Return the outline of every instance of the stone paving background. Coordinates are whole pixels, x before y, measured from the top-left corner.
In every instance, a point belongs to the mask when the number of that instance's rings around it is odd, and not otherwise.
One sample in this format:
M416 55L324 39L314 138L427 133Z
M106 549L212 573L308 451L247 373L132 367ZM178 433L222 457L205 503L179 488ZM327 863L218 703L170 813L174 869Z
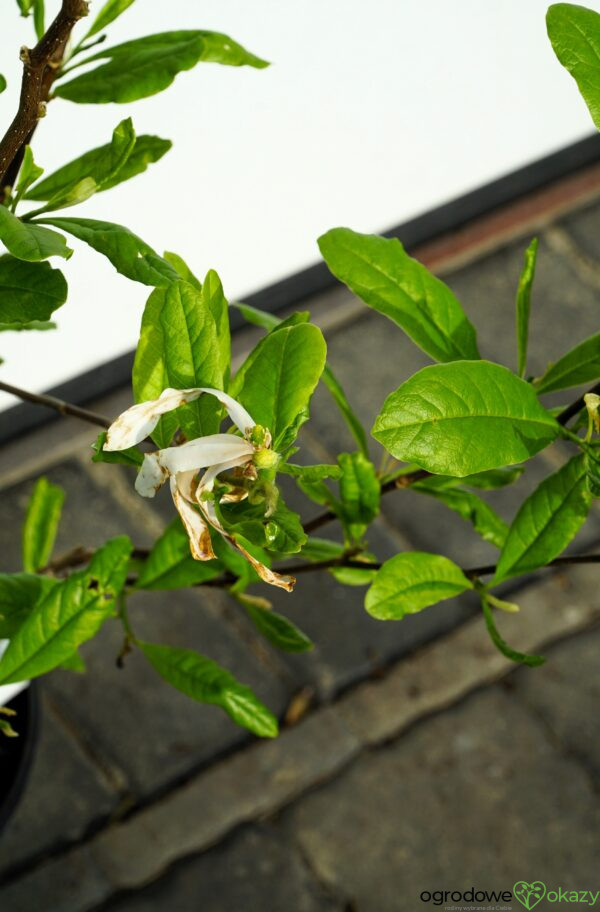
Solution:
M537 576L520 585L521 617L500 620L516 648L546 647L548 662L542 669L514 669L491 648L472 597L449 601L395 624L374 621L362 610L363 588L341 588L330 576L303 575L294 595L266 594L318 644L314 652L297 657L277 653L258 635L227 597L219 591L144 593L132 598L132 621L143 637L198 649L236 673L282 718L299 693L309 713L274 742L258 744L217 709L199 706L164 684L136 653L127 657L123 671L114 666L122 639L118 625L108 623L97 640L82 649L89 669L85 677L58 671L38 685L43 707L39 742L29 785L14 817L0 837L0 912L155 912L401 912L428 907L418 899L422 890L511 889L515 880L539 880L574 889L599 889L600 737L598 726L600 619L599 573L594 567ZM68 491L56 553L79 544L93 546L123 531L144 547L172 516L166 499L145 503L134 494L130 474L88 460L93 430L67 419L6 447L0 458L2 477L1 570L20 570L19 528L34 478L42 471ZM534 373L598 328L600 203L593 201L542 228L532 312L530 366ZM310 303L327 336L330 361L367 428L385 396L428 360L390 322L364 308L340 287ZM512 309L526 241L517 225L512 241L444 275L478 329L482 354L515 366ZM388 495L369 542L381 560L405 548L439 551L467 566L494 560L494 549L477 539L459 517L412 491ZM298 458L333 461L339 448L354 448L345 428L319 390ZM556 446L538 457L515 487L488 495L495 508L509 520L521 499L564 456ZM600 514L596 511L572 547L584 551L600 541ZM127 389L97 404L98 411L115 415L130 402ZM234 340L239 355L253 342L254 331L243 331ZM298 494L292 503L308 520L316 510Z

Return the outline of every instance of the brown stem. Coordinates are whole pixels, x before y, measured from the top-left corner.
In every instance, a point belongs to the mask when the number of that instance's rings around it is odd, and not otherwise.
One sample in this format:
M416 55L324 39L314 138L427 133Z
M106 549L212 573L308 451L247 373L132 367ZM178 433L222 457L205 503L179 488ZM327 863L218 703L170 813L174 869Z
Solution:
M580 412L585 406L584 396L582 396L563 410L556 418L557 422L564 426L569 420ZM596 394L600 394L600 382L586 392Z
M103 416L89 410L46 394L41 394L30 392L0 381L0 390L7 392L23 400L54 409L63 415L69 415L99 426L107 429L111 425L111 420Z
M600 562L600 554L592 554L590 555L577 555L561 557L556 558L544 566L536 569L544 569L548 567L556 567L579 564L591 564ZM482 576L491 575L495 573L496 569L496 565L487 565L463 570L466 577L473 579Z
M5 187L8 183L8 179L14 180L17 170L13 163L17 161L25 144L31 136L39 120L45 114L45 104L72 30L78 20L88 14L88 4L83 0L63 0L61 9L45 33L33 49L22 48L20 54L23 65L23 73L19 106L16 114L9 128L0 142L0 187Z

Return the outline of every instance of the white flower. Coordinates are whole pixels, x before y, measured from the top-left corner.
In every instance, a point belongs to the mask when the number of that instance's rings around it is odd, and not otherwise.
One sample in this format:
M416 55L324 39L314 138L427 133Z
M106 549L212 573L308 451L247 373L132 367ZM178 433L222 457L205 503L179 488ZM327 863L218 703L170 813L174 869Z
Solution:
M166 448L146 455L135 482L135 489L143 496L151 498L168 478L173 499L189 538L192 556L198 560L209 560L215 558L207 523L216 530L249 561L264 581L291 591L295 582L294 578L277 574L255 558L226 531L219 519L212 494L218 474L247 465L247 474L256 476L252 462L257 458L262 468L277 459L270 449L271 436L268 430L260 428L244 408L231 397L219 390L208 388L177 390L168 388L157 399L141 403L126 410L109 428L103 450L112 451L128 449L143 440L153 431L162 415L196 399L203 394L211 394L223 405L234 423L244 436L240 437L232 434L215 434L195 439L178 446ZM240 500L248 494L240 488L222 496L221 502ZM196 477L201 468L206 470L199 481Z

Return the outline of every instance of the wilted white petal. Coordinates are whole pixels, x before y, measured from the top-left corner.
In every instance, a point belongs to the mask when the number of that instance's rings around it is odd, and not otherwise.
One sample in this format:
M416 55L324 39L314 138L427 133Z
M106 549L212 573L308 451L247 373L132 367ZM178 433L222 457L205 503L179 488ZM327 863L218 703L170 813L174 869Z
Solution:
M106 451L116 451L128 449L146 438L154 429L160 418L163 414L198 398L204 390L197 388L182 390L168 388L163 391L158 399L147 401L131 407L119 416L108 429L107 438L103 448Z
M284 589L289 592L293 590L296 580L294 577L280 574L272 570L251 555L242 545L235 541L233 541L234 546L240 551L251 564L261 579L270 584Z
M168 473L166 469L160 465L157 452L145 454L143 462L135 481L135 489L141 496L148 497L154 497L157 492L168 477Z
M240 460L234 464L242 464L249 461L255 452L251 443L242 438L228 434L215 434L190 441L180 446L166 448L158 452L159 463L172 474L198 469L233 460Z
M201 392L207 393L215 397L226 409L230 417L233 422L244 435L248 430L254 427L256 423L242 405L230 396L222 391L211 388L200 388Z
M214 559L215 555L212 546L209 530L201 513L197 511L188 498L187 493L191 494L194 471L177 476L171 475L170 480L170 486L173 500L189 538L191 553L194 559L204 561Z

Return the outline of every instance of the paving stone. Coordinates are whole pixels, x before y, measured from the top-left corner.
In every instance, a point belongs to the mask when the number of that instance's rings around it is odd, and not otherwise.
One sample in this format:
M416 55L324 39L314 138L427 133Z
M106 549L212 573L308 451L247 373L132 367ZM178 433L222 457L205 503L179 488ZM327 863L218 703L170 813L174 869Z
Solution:
M85 843L67 854L43 863L23 877L12 881L0 890L0 908L5 912L37 912L42 909L48 912L82 912L94 909L111 894L111 888L102 870L98 867Z
M337 582L328 572L300 574L293 597L278 590L267 593L276 610L286 615L314 641L316 647L308 653L284 656L286 661L296 672L300 681L312 683L322 699L329 700L343 689L365 677L379 672L394 659L409 652L429 640L446 632L473 613L473 601L468 598L454 599L417 614L406 617L400 622L382 621L372 618L364 609L365 586L347 586ZM380 524L376 523L368 531L369 546L380 560L385 560L404 548ZM327 537L336 538L340 531L332 525L324 527L323 534Z
M149 795L221 753L249 740L247 732L236 726L222 710L194 702L164 682L137 651L127 656L124 669L117 668L115 660L122 647L123 634L118 621L109 621L95 640L81 649L88 666L88 674L75 677L67 672L56 671L46 685L65 714L90 743L97 745L110 761L124 772L136 797ZM187 591L139 594L130 598L130 618L137 635L148 641L195 649L232 671L239 680L250 686L275 713L281 714L294 688L293 682L282 681L263 665L222 618L225 596L215 591Z
M142 891L108 904L105 912L155 912L159 909L189 912L200 909L204 912L221 912L225 909L248 912L332 912L343 909L340 903L328 896L314 879L293 847L267 826L250 827L212 851L179 865L158 883Z
M584 254L594 261L600 261L600 207L596 202L591 205L568 216L562 220L560 224L571 236Z
M413 729L393 745L361 757L334 781L306 798L285 815L284 829L298 839L309 863L319 879L364 912L415 912L423 890L511 889L515 881L541 879L549 886L591 887L597 880L597 829L600 823L599 801L581 767L551 747L540 724L514 700L495 689L470 698L464 704Z
M548 654L548 663L534 675L528 675L519 670L511 679L516 695L541 718L559 742L590 771L596 781L600 783L600 742L597 722L600 699L600 682L598 676L598 657L600 649L600 631L596 629L584 632L572 640L556 645Z
M597 305L598 295L596 290L583 283L572 263L566 258L552 251L542 236L539 243L536 273L532 296L528 357L528 370L536 375L542 373L549 361L555 361L574 345L598 330ZM528 241L524 239L513 243L444 278L454 291L477 329L482 357L499 361L514 369L516 365L516 347L514 325L514 302L524 254ZM570 401L568 390L563 401Z
M81 837L93 823L109 815L116 805L118 797L99 770L54 715L48 705L42 701L40 715L40 731L29 782L13 817L0 835L0 874L4 874L25 860L42 854ZM0 887L0 909L12 908L4 904Z
M514 663L504 657L492 644L481 616L476 616L445 637L437 640L396 665L381 681L366 682L356 687L335 704L336 711L363 744L374 745L390 739L422 717L445 708L475 688L494 681L515 669ZM496 623L502 636L513 648L525 653L546 654L547 644L587 628L600 617L600 604L596 566L571 567L568 574L547 574L543 581L536 581L519 594L520 613L516 614L497 612ZM537 674L522 673L520 679L533 682L538 680ZM554 653L550 653L549 669Z

